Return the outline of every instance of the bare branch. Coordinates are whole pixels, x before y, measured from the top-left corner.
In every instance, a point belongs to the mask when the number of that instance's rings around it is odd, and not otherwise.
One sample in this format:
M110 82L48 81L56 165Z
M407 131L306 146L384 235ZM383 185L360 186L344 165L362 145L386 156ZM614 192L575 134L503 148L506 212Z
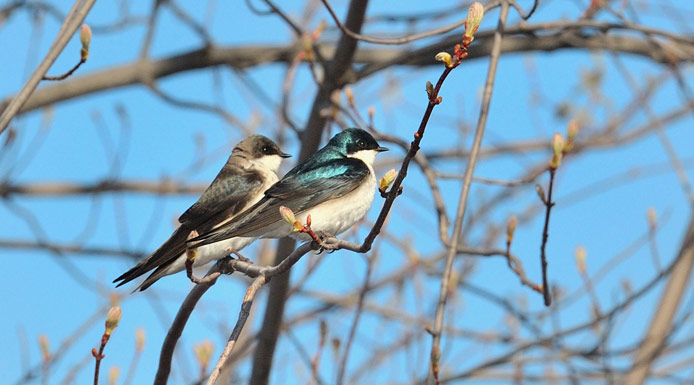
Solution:
M502 38L509 9L509 5L503 1L501 8L497 29L494 36L494 47L491 55L475 136L465 172L463 185L460 195L452 234L445 266L442 276L434 324L432 332L433 338L429 366L428 384L439 383L438 372L438 361L440 357L440 344L445 307L449 290L449 285L453 262L456 255L461 236L461 231L466 210L469 191L485 128L488 115L497 67L501 51Z
M630 369L624 381L628 385L636 385L643 384L655 360L661 353L665 342L672 332L671 325L676 312L679 307L692 274L694 263L694 219L690 219L688 229L681 246L677 257L673 265L672 271L657 307L654 311L651 323L644 337Z
M37 90L16 113L22 113L62 101L94 93L135 84L141 84L182 72L223 65L243 69L267 63L290 63L299 51L303 49L300 44L291 46L207 47L153 61L144 59L118 67L84 75L64 82L59 86L50 86ZM662 36L673 39L663 46L670 51L656 50L645 40L624 36L581 32L581 28L606 32L615 29L630 29L621 24L579 21L519 26L508 28L501 49L502 53L520 52L551 51L570 48L610 51L633 54L649 58L656 62L669 65L675 62L694 62L694 40L662 32ZM354 53L354 63L368 64L356 73L352 81L366 77L394 65L428 66L440 64L431 59L438 52L448 49L459 41L459 35L454 35L417 50L377 49L362 48ZM480 31L476 34L475 49L470 52L468 60L487 57L491 54L493 31ZM325 57L333 57L335 50L333 44L317 44L318 52ZM0 103L0 109L6 109L9 102Z
M6 129L10 122L23 106L29 98L36 87L78 28L83 22L91 8L94 4L96 0L76 0L72 8L65 19L55 39L48 52L38 67L30 77L17 95L6 106L2 106L2 113L0 116L0 135Z

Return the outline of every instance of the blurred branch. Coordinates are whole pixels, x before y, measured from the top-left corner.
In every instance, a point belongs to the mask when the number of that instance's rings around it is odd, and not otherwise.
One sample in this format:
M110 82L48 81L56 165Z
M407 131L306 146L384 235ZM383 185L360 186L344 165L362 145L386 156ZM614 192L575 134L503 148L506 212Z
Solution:
M74 331L63 340L55 351L50 354L50 359L47 363L41 362L30 368L13 384L17 385L24 384L39 377L43 368L46 364L51 366L59 362L68 351L85 333L88 330L99 321L103 320L104 313L108 310L109 306L105 305L97 309L80 324L74 330ZM87 358L92 358L90 353Z
M206 383L208 385L214 385L222 371L222 369L229 358L234 347L239 338L248 317L249 317L253 301L259 289L267 283L269 278L262 274L257 276L249 286L244 296L237 322L220 357L212 371Z
M690 218L688 228L678 255L673 264L672 273L669 278L659 301L657 301L658 306L654 309L651 323L633 360L632 365L624 381L625 385L638 385L643 384L654 362L660 355L666 341L672 333L672 322L681 302L692 273L694 264L694 218Z
M501 52L502 38L505 33L505 26L509 11L509 6L508 2L502 2L497 28L494 34L493 46L480 108L477 125L469 159L465 171L463 184L460 194L452 234L445 265L442 275L432 334L432 344L428 368L429 372L427 384L439 384L439 363L441 354L440 343L444 320L444 313L449 291L449 286L453 263L462 236L463 220L467 209L468 197L473 175L479 154L488 116L497 68Z
M542 195L543 203L545 206L545 213L540 250L541 267L542 275L542 292L545 306L550 307L552 300L550 289L547 277L547 266L548 264L546 254L546 247L549 235L549 225L551 209L556 204L552 200L554 182L556 171L556 167L549 166L549 179L547 196L545 197L543 191Z
M301 136L301 147L298 162L305 160L317 150L328 118L323 112L324 108L330 105L330 98L333 92L345 84L344 76L349 73L358 53L357 48L357 41L343 34L335 47L334 55L326 55L320 52L316 53L332 59L325 69L324 81L319 86L313 102L307 122ZM271 284L259 340L254 354L250 385L266 385L268 382L278 336L282 321L289 284L290 273L287 273L273 280ZM354 31L360 31L364 21L368 0L351 0L344 25ZM285 258L292 253L295 247L295 241L287 237L279 241L275 258L275 264L279 264ZM287 58L290 63L296 53Z
M157 60L144 59L117 67L88 74L63 82L59 85L45 87L38 90L17 110L19 114L62 101L94 93L136 84L146 84L153 80L188 71L216 66L228 66L239 69L254 67L262 64L275 63L289 64L304 47L298 43L291 46L258 45L242 47L225 47L209 46ZM664 46L669 50L655 49L645 40L631 37L605 34L609 31L617 29L638 31L635 26L629 28L621 24L584 21L530 24L508 28L501 49L502 53L520 52L553 51L570 48L597 50L606 50L643 56L656 62L669 65L675 62L694 62L694 39L660 31L661 36L670 40ZM459 41L459 35L443 38L438 42L413 51L409 49L393 49L363 48L354 52L354 63L367 65L353 75L350 81L357 80L394 65L428 66L441 64L431 59L436 53L448 49ZM487 57L491 54L493 31L478 31L475 37L475 49L470 52L467 60ZM334 60L335 51L334 43L315 44L319 54ZM0 109L5 109L10 102L6 101L0 104ZM604 33L588 33L600 31Z
M328 11L335 23L342 32L353 39L370 43L379 44L397 45L406 43L429 37L443 34L451 31L465 24L465 18L446 26L438 28L425 32L413 34L397 38L377 38L364 35L355 32L342 24L327 0L320 0Z
M230 336L224 349L210 375L207 381L207 385L214 385L226 362L229 358L250 313L252 302L259 289L274 277L285 273L304 255L311 250L314 246L311 242L307 242L297 248L277 265L265 267L258 266L248 262L228 258L221 260L220 266L220 270L229 272L238 271L254 278L253 282L249 286L243 301L237 322Z
M116 249L118 248L89 247L78 244L63 244L41 241L27 241L11 239L0 239L0 248L21 250L50 251L58 254L61 256L64 254L77 254L91 256L103 256L128 257L134 259L139 259L147 253L132 250Z
M350 326L347 338L345 344L345 348L338 366L336 385L342 385L344 382L345 371L356 332L359 322L364 310L364 306L365 298L368 292L370 279L372 274L375 261L373 260L378 257L376 252L370 258L366 256L367 264L367 268L362 286L358 297L354 317Z
M38 196L62 196L119 192L139 193L159 195L194 195L202 193L208 184L182 184L172 180L164 179L159 181L139 180L134 180L128 181L107 179L91 184L82 184L57 181L53 182L45 182L30 184L13 184L9 182L0 182L0 197L5 198L15 195Z
M8 102L1 105L2 113L0 116L0 135L6 129L10 122L30 97L32 93L53 63L57 58L84 20L96 0L76 0L72 8L65 19L58 33L47 54L34 72L29 78L18 94Z
M553 342L558 338L573 335L577 333L594 327L603 321L611 319L619 313L627 308L640 298L647 294L661 282L663 278L671 274L677 265L683 259L679 258L670 264L664 271L660 272L654 276L639 289L601 315L589 320L564 329L558 332L532 339L526 342L516 345L513 349L482 362L469 369L453 374L441 379L441 383L447 383L468 378L476 378L480 375L485 373L491 368L509 362L511 358L521 353L533 348L542 346L551 347ZM693 239L687 237L688 242L687 247L691 247Z
M175 348L185 326L196 305L202 296L211 286L215 284L216 280L222 273L221 259L208 271L203 279L203 283L196 284L191 290L184 300L179 309L171 326L168 330L161 348L158 367L153 383L155 385L163 385L167 384ZM230 274L234 270L228 270Z

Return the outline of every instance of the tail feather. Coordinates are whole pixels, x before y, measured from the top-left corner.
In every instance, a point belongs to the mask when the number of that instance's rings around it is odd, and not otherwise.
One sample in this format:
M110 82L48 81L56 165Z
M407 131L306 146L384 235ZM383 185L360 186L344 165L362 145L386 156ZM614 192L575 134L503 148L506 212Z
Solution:
M150 255L136 264L135 266L121 275L112 282L117 283L117 288L143 275L156 268L155 272L150 275L137 289L144 290L157 280L165 275L164 271L166 267L182 254L186 249L186 240L190 231L186 226L181 226L172 234L170 238L166 241L155 251Z
M145 290L161 278L169 274L166 272L166 268L175 260L172 260L168 263L163 265L156 268L156 270L149 275L134 291L143 291Z

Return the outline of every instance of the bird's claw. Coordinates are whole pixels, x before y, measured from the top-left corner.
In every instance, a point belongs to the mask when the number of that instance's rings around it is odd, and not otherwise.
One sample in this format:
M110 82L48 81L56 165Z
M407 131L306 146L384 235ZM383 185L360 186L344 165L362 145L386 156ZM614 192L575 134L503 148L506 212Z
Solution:
M252 263L252 261L248 258L247 258L234 249L228 248L227 251L228 251L230 255L229 256L233 259L233 258L231 255L235 255L237 260L248 263Z

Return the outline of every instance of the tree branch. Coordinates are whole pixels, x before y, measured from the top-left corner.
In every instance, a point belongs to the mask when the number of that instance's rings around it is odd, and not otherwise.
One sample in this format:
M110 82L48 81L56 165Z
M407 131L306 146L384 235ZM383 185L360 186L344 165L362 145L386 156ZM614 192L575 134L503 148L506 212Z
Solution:
M429 369L428 384L439 384L438 365L441 353L440 345L445 307L449 290L449 284L453 263L462 234L463 221L467 207L468 196L487 120L498 62L501 52L502 38L509 9L508 2L502 2L497 29L494 36L494 40L477 126L470 155L465 172L463 184L460 195L452 234L445 266L442 276L434 324L432 332L433 337Z
M6 129L10 122L28 100L38 84L52 65L79 27L83 22L96 0L76 0L72 8L65 19L54 41L45 57L30 77L17 95L6 105L2 105L2 114L0 114L0 135Z
M269 63L290 63L303 48L299 43L289 47L283 46L216 47L210 46L155 60L144 59L117 67L79 76L56 85L40 88L30 96L16 113L20 114L56 103L94 93L137 84L146 85L149 81L193 70L224 65L239 69L243 69ZM655 49L644 39L593 32L617 29L620 25L612 23L563 22L518 26L507 29L501 48L501 53L548 51L575 48L594 50L607 50L641 56L663 64L694 61L694 39L684 37L672 38L662 45L669 50ZM353 81L369 76L383 69L396 65L427 66L441 64L431 59L436 53L448 49L459 41L459 35L445 37L437 42L416 50L383 48L362 48L354 52L353 62L367 65L354 75ZM493 31L478 31L475 37L475 49L470 52L466 60L486 58L491 54ZM334 44L315 44L319 54L326 57L333 57L335 53ZM5 110L9 104L7 100L0 105L0 109Z
M302 141L298 162L304 161L318 149L327 118L322 112L330 104L330 97L333 91L340 88L344 83L343 77L350 70L356 54L357 41L343 34L336 46L334 56L323 55L332 59L326 70L323 84L319 84L319 89L314 99L309 118L301 137ZM265 314L258 343L253 358L253 366L250 385L266 385L268 381L276 344L283 314L286 297L289 286L289 273L279 277L271 282ZM364 20L368 0L353 0L350 4L345 24L350 30L360 31ZM279 240L275 261L277 263L291 253L295 246L295 242L289 238ZM288 59L291 61L294 55L290 55Z
M660 355L665 343L671 332L672 321L683 297L686 288L692 274L694 263L694 218L691 217L687 231L672 271L657 307L654 311L651 323L644 337L624 382L627 385L638 385L643 384L656 358Z

